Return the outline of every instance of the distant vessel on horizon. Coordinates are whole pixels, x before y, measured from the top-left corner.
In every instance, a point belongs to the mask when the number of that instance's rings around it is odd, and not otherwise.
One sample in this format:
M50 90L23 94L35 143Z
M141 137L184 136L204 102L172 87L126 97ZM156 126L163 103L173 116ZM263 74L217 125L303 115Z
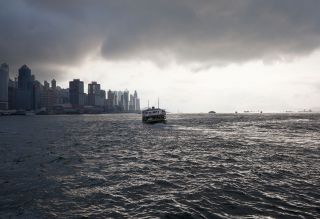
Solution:
M261 110L257 111L245 110L244 109L243 113L248 113L246 114L251 113L249 114L253 113L251 114L258 113L262 114L264 112ZM237 111L236 112L237 114Z
M311 109L307 110L305 109L297 112L302 113L312 113L312 110Z

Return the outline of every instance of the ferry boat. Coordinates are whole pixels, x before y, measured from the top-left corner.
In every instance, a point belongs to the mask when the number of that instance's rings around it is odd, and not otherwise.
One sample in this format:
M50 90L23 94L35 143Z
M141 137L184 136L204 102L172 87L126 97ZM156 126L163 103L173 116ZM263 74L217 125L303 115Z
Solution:
M153 124L154 123L166 123L166 111L163 109L153 107L142 111L142 122L145 123Z

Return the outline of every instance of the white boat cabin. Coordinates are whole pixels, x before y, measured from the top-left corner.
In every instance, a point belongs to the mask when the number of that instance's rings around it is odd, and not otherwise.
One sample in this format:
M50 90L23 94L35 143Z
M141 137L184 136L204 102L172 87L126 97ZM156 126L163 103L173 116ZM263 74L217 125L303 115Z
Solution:
M160 109L158 108L159 109L154 108L150 108L150 109L143 110L142 113L144 117L153 116L164 115L166 114L165 110Z

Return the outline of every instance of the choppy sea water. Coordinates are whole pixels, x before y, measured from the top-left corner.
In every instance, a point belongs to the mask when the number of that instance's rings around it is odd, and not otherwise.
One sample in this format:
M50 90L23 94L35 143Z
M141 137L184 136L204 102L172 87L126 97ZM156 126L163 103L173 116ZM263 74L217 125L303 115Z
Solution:
M219 115L197 114L169 115L167 124L146 125L141 123L140 115L120 114L114 115L44 116L6 117L0 118L0 218L175 218L320 218L320 114L305 114Z

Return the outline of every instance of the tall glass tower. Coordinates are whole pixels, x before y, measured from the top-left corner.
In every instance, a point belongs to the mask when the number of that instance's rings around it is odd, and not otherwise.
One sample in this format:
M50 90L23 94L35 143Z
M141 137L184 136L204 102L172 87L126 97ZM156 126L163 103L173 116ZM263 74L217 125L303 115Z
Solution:
M9 73L9 68L8 64L4 63L0 66L0 110L7 110L8 108L8 91Z

